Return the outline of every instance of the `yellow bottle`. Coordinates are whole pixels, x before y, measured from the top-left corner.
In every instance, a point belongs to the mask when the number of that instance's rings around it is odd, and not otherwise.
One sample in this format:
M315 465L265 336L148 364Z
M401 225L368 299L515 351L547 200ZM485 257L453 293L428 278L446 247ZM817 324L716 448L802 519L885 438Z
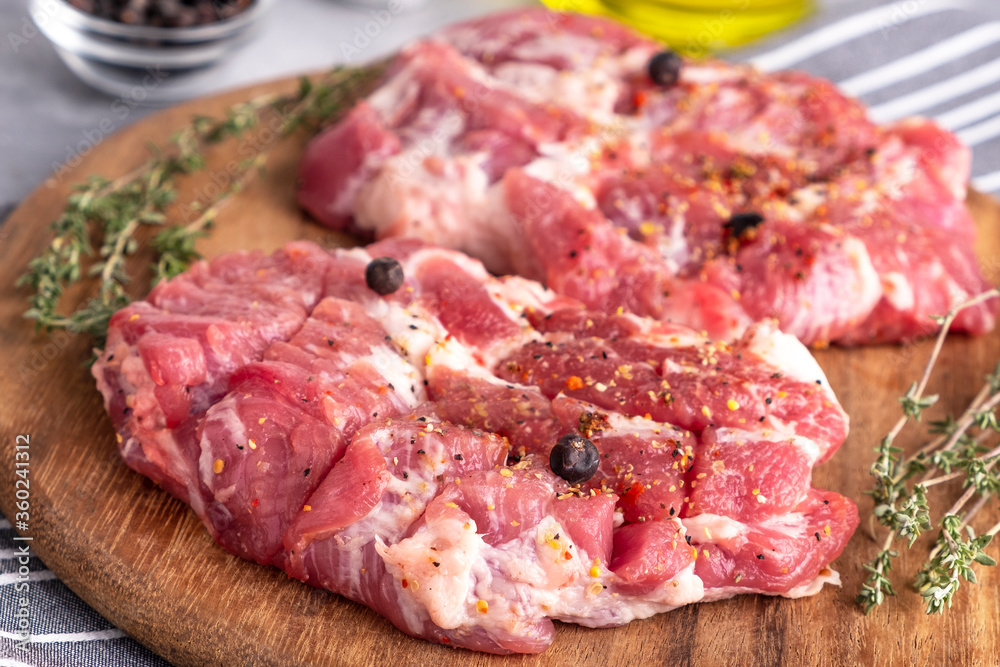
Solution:
M701 56L717 50L743 44L799 20L812 9L812 0L542 0L554 9L604 15L628 24L643 32L663 41L676 50L695 56Z

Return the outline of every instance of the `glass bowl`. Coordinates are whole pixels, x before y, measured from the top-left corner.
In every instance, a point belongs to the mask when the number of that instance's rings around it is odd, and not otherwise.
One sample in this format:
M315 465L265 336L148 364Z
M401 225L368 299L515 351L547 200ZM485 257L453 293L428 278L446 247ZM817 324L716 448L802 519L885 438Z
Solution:
M62 60L85 83L110 95L128 98L140 104L164 104L208 93L218 88L218 81L212 81L209 70L246 42L255 32L263 16L276 0L257 0L246 10L230 18L209 24L179 28L124 24L82 12L62 0L30 0L29 12L38 28L53 44Z

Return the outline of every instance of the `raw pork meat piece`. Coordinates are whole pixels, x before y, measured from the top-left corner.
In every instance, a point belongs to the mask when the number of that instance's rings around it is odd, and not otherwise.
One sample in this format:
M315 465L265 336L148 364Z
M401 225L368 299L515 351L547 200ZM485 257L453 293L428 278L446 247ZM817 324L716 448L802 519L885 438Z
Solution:
M273 254L236 253L199 264L112 317L107 347L93 368L127 463L191 505L219 544L229 551L369 606L410 636L492 653L542 652L554 639L553 619L596 627L616 626L695 602L754 592L798 597L840 580L831 567L858 524L857 510L847 498L810 487L812 466L830 457L847 435L847 419L821 371L801 342L766 323L751 324L737 342L718 342L686 327L625 313L608 315L521 277L493 278L482 264L460 253L401 238L363 248L331 250L296 242ZM591 439L601 454L595 476L573 487L549 469L552 446L568 433ZM400 289L383 297L367 287L364 274L371 259L389 256L398 260L406 276Z
M300 203L323 224L379 238L409 236L461 250L481 259L491 271L529 277L603 312L627 311L704 330L715 338L736 339L754 321L777 318L780 328L808 344L861 344L904 340L934 332L934 316L987 287L973 254L974 227L964 203L971 154L952 134L919 117L880 127L868 120L863 105L842 95L832 83L798 72L761 73L748 66L711 61L685 62L677 86L659 87L648 77L647 62L663 47L605 19L531 9L496 15L453 26L402 51L379 87L343 120L312 140L302 160ZM980 334L994 327L997 305L995 300L964 311L952 326L957 330Z
M209 526L218 541L231 552L262 563L284 558L282 536L307 499L343 454L357 431L373 420L406 413L426 399L419 372L408 363L388 338L386 331L356 303L328 297L319 302L309 318L288 342L276 341L265 351L263 361L248 364L231 376L228 395L209 409L198 430L201 449L199 469L202 483L212 495L212 505L208 508Z
M144 301L136 302L117 312L110 320L105 351L91 369L118 434L119 451L127 465L157 482L204 517L207 490L199 483L196 428L205 411L225 395L231 375L250 362L259 360L270 342L287 339L298 329L320 297L325 264L330 256L312 244L294 243L269 256L259 253L233 253L208 264L200 263L173 280L158 284Z

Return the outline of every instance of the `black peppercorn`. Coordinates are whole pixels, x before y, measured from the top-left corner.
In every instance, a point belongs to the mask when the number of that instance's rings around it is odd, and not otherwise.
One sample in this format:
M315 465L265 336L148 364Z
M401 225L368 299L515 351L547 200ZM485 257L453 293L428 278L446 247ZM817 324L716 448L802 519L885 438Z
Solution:
M673 86L678 82L683 62L682 58L674 52L669 50L665 50L654 55L650 60L648 64L648 73L653 82L661 86Z
M550 467L554 473L571 484L577 484L589 480L596 472L599 465L599 451L591 441L578 435L570 433L562 436L550 452Z
M756 212L746 212L732 215L728 221L723 226L730 231L732 236L739 237L749 230L755 228L762 223L765 219L762 215Z
M367 266L365 272L365 280L368 287L373 291L384 296L397 291L402 285L404 281L404 275L402 267L398 261L390 257L379 257L372 260Z

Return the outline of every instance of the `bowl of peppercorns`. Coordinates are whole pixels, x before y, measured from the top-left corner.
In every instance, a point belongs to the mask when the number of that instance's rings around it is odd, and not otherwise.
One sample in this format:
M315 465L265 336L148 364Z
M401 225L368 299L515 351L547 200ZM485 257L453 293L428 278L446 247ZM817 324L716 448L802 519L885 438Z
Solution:
M239 48L253 35L261 17L274 0L30 0L30 12L35 23L54 45L63 61L84 82L110 95L129 98L140 104L157 104L177 101L213 90L209 70Z

